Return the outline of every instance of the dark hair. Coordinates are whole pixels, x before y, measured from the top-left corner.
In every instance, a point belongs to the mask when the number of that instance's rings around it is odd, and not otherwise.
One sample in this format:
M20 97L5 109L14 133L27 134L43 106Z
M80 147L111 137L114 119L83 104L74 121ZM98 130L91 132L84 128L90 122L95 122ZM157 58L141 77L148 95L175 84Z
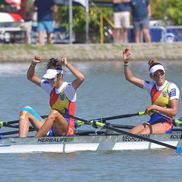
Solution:
M148 62L149 67L149 71L153 66L158 65L163 65L161 63L157 62L154 58L150 58Z
M62 70L62 66L57 58L53 58L49 59L49 62L47 64L47 69L51 69Z

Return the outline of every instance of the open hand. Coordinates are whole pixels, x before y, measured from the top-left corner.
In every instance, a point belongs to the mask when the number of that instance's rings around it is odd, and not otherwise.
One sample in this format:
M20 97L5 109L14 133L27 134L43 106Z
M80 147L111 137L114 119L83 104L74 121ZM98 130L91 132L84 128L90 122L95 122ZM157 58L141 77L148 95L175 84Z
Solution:
M130 50L127 48L123 51L123 60L126 65L129 61L131 54Z

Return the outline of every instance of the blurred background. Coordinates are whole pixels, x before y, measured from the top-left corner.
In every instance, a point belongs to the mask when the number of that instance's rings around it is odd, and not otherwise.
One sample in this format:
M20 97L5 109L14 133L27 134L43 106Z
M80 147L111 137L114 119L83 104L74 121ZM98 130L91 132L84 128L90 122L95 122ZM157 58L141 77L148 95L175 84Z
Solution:
M56 4L58 5L58 12L56 13L54 29L53 40L53 44L68 43L113 43L113 7L112 0L56 0ZM33 0L0 0L0 43L21 43L36 44L37 36L36 28L37 24L36 19L36 11L31 18ZM182 41L182 0L151 0L150 2L152 11L152 15L150 21L150 28L151 42L177 42ZM128 37L128 42L134 42L134 37L133 24L130 25Z

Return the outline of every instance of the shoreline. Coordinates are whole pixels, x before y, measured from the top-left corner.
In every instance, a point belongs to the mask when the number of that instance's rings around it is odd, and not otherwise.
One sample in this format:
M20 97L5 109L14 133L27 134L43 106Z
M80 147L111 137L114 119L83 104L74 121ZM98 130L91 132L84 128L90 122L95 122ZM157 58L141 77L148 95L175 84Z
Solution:
M182 42L176 42L172 43L142 43L138 44L134 43L130 43L122 45L110 44L58 44L42 46L35 45L15 44L0 44L0 63L9 62L30 62L35 55L42 55L46 59L53 57L66 57L72 61L118 61L122 59L122 53L123 49L127 47L127 48L131 49L132 53L132 59L136 61L138 60L143 61L148 60L148 58L154 58L160 61L169 61L182 60Z

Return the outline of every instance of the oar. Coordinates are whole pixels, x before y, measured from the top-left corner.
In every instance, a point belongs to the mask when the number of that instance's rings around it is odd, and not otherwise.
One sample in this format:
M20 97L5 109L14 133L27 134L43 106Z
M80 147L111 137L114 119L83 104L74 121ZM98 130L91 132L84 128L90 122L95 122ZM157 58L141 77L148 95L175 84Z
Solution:
M142 116L146 114L144 113L146 112L142 111L140 112L139 112L131 114L125 114L113 116L105 117L98 118L96 119L92 119L95 120L102 121L106 121L118 119L127 118L135 116Z
M152 110L151 113L155 113L161 116L163 116L161 117L167 120L169 120L176 126L182 127L182 117L178 118L172 118L164 114L156 112L157 111Z
M119 124L112 124L113 127L118 128L127 129L131 129L135 127L136 126L131 125L127 125ZM109 124L108 122L107 124Z
M20 133L19 132L19 130L14 130L16 131L12 131L2 132L1 131L0 136L11 135ZM35 131L35 129L31 127L30 126L29 132Z
M12 125L15 124L19 123L19 120L12 120L14 121L3 122L5 121L0 121L0 128L3 127L15 128L19 128L19 125ZM19 130L15 130L15 131L2 132L1 131L0 136L3 135L1 136L7 135L11 135L19 133ZM30 127L29 130L29 132L34 131L36 130L32 127ZM41 117L43 118L47 118L49 116L47 115L42 115Z
M13 124L15 124L19 123L19 120L12 120L14 121L3 122L5 121L0 121L0 128L4 126L5 127L16 128L20 127L17 125L13 126ZM45 118L49 117L47 116L49 115L43 115L40 117Z
M112 116L106 117L102 117L94 119L91 120L102 122L105 122L111 120L126 118L131 117L138 116L142 116L146 114L144 113L146 112L143 111L139 112L131 114L125 114ZM72 115L70 115L68 116L76 120L75 123L77 128L78 127L79 127L85 124L86 120L83 119ZM127 128L130 129L132 128Z
M133 134L124 130L118 129L111 126L113 125L109 126L111 125L107 125L102 123L100 124L103 124L103 127L110 130L115 131L115 132L127 135L133 137L146 141L160 145L171 149L177 150L177 147L172 145L167 144L153 139L147 138L141 135L139 135Z
M83 119L75 116L69 116L75 119L77 119L85 123L86 124L93 125L97 125L97 127L109 129L113 131L118 132L118 133L127 135L133 137L146 141L160 145L174 150L177 150L177 147L172 145L167 144L156 140L145 137L141 135L139 135L133 134L124 130L118 129L111 126L113 125L108 125L104 123L98 121L88 120Z
M129 129L129 130L135 127L134 125L130 125L116 124L112 124L112 127L125 129ZM182 131L182 128L173 128L172 131ZM107 124L109 124L108 122Z

